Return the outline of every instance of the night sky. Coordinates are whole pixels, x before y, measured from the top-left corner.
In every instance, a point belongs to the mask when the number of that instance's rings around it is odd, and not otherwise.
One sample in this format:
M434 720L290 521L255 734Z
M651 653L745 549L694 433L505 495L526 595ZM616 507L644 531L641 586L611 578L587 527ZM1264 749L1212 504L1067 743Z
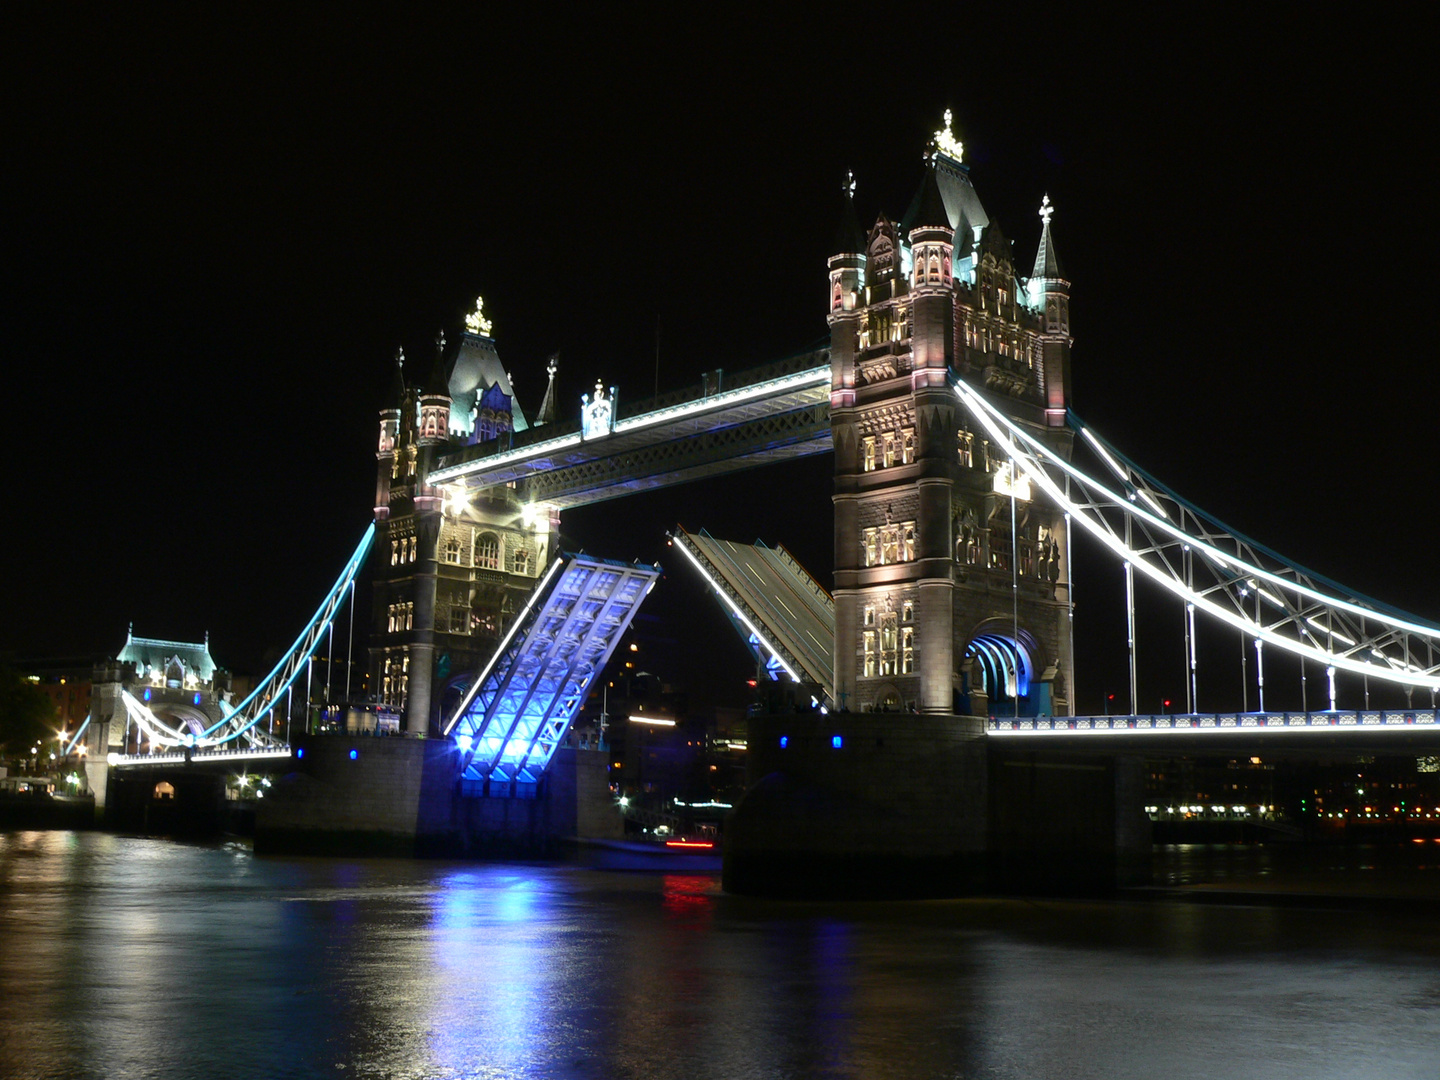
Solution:
M388 22L250 12L162 18L125 12L66 22L42 8L9 9L1 333L13 433L0 650L23 657L114 652L132 619L138 635L196 640L208 630L217 662L247 672L298 633L371 518L377 410L385 406L397 343L419 368L428 342L482 293L523 407L532 415L545 388L544 360L558 348L562 409L600 377L633 398L653 391L658 319L661 391L812 348L826 337L826 268L846 169L855 170L861 221L903 214L921 178L923 148L949 106L981 199L1029 271L1044 193L1056 204L1052 233L1073 288L1075 410L1154 474L1228 523L1320 572L1430 619L1440 617L1434 484L1436 230L1432 157L1435 72L1405 21L1359 25L1355 15L1211 6L1118 19L1075 4L1058 16L1014 5L944 19L913 6L888 26L857 13L845 27L771 18L703 25L666 13L576 23L560 8L527 24L433 14ZM612 557L663 559L663 529L677 522L737 539L784 543L828 585L831 563L829 458L567 513L565 543ZM1077 578L1080 709L1125 684L1121 571L1080 551ZM745 675L744 652L682 566L669 562L654 608L707 653L706 677L732 685ZM1183 694L1178 603L1145 606L1141 702ZM1239 673L1202 660L1201 703L1235 705ZM1240 648L1232 632L1213 647L1227 659Z

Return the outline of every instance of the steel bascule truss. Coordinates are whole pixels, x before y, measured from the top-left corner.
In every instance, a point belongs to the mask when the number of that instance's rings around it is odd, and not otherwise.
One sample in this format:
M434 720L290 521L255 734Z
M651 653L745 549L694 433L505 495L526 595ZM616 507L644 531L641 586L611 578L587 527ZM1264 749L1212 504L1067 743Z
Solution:
M277 709L284 708L291 687L307 668L309 661L353 587L353 583L374 540L375 524L369 525L338 579L287 653L249 695L233 708L222 705L226 715L207 728L193 721L176 724L163 719L126 690L120 694L129 719L144 731L152 747L207 751L232 750L263 751L275 756L288 754L288 746L259 725ZM111 764L150 763L154 755L114 755ZM70 752L85 732L86 722L66 752Z
M487 780L494 795L497 785L536 783L545 770L574 717L660 573L660 567L610 561L582 555L561 554L551 563L502 641L444 728L445 735L453 735L460 750L461 787L480 795Z
M1263 646L1271 646L1327 666L1334 709L1333 674L1343 671L1432 693L1440 686L1440 627L1352 591L1291 561L1219 522L1140 469L1069 412L1066 420L1111 472L1113 479L1099 480L1058 456L1045 444L1044 429L1016 422L971 385L955 377L955 390L965 407L1026 478L1127 565L1127 573L1140 572L1185 602L1190 620L1192 698L1194 683L1194 613L1205 613L1255 638L1258 663L1263 661Z
M679 527L669 538L714 590L731 622L772 678L778 679L782 672L795 681L808 681L821 687L828 699L834 701L834 606L832 597L782 548L772 549L762 544L746 545L716 539L703 529L694 535Z

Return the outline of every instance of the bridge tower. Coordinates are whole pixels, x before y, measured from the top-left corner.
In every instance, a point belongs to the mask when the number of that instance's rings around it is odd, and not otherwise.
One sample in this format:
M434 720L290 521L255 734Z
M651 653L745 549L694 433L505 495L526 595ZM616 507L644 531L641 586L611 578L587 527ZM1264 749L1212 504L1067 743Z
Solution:
M449 499L428 479L440 455L470 444L507 439L529 426L496 351L491 326L478 299L457 342L447 344L443 333L438 337L432 371L423 389L405 382L403 352L397 356L397 373L390 397L394 405L380 411L375 518L378 526L372 564L374 581L370 656L371 694L380 704L403 713L406 732L420 737L433 731L439 713L493 650L508 618L520 605L551 554L559 516L543 507L521 507L512 486Z
M1047 196L1035 269L1027 280L1017 276L1010 242L980 204L948 118L929 148L921 189L898 224L881 213L864 235L856 223L852 183L847 185L844 223L829 261L835 525L836 691L842 707L853 710L973 715L1068 712L1071 693L1068 536L1063 514L1037 500L981 435L972 432L948 382L952 371L985 391L1011 415L1041 432L1057 454L1070 455L1070 433L1064 425L1069 383L1069 284L1061 272L1049 224L1051 209Z

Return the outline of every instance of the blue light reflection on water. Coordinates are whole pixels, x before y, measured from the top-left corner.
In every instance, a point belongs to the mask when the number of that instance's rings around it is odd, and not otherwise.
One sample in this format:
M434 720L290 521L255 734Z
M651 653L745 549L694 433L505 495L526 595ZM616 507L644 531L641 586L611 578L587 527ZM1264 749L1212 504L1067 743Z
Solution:
M914 904L778 904L723 896L710 876L611 875L563 867L258 858L239 847L206 847L92 834L0 833L0 1077L285 1077L335 1076L528 1078L753 1077L1243 1078L1428 1077L1440 1076L1440 922L1421 916L1271 907L973 901Z

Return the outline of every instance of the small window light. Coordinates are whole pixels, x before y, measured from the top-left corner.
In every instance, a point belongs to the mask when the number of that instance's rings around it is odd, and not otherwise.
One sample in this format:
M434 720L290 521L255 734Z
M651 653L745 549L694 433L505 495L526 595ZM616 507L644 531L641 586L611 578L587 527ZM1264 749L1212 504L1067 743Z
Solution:
M843 747L843 740L842 736L837 734L832 736L832 748L839 749Z
M304 747L296 748L296 755L297 759L303 759L305 752Z
M783 749L788 747L788 735L782 735L779 739L779 746Z
M352 748L349 752L349 756L352 761L358 759L358 750Z

